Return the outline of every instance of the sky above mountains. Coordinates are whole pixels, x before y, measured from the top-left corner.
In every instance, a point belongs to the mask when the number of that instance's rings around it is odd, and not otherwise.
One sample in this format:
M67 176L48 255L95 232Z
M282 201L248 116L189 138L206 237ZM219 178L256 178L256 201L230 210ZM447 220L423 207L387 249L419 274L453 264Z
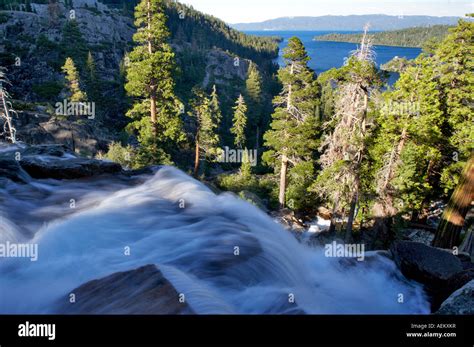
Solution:
M400 0L396 1L390 0L334 0L330 1L324 0L238 0L231 1L223 0L184 0L181 2L191 5L196 9L202 12L213 15L229 23L241 23L258 22L279 17L298 16L348 15L373 14L383 14L400 16L405 15L452 16L460 16L474 12L474 2L470 0Z

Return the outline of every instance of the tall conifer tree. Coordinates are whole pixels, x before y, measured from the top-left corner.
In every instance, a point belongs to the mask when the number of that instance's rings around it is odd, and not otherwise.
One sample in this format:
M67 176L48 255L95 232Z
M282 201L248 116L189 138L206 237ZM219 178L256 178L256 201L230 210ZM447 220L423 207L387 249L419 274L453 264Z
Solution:
M134 120L129 126L129 130L137 132L139 141L141 145L140 160L144 164L163 162L169 162L172 152L176 150L177 144L185 139L185 135L182 129L182 121L180 117L181 106L174 92L175 83L172 76L175 71L175 56L168 42L170 34L166 25L166 18L163 0L142 0L135 9L135 23L137 30L133 38L137 45L129 55L130 61L127 72L127 82L125 88L130 95L136 97L132 109L126 114Z
M284 50L285 67L280 69L277 76L283 87L283 91L273 100L276 107L272 117L271 129L264 134L265 145L270 149L263 156L264 161L273 167L280 174L279 193L280 208L284 208L286 204L288 182L287 181L288 169L290 165L295 169L295 173L300 172L298 181L311 175L306 171L311 170L314 158L314 154L318 146L319 124L319 117L318 113L319 105L319 89L314 72L307 65L310 59L301 40L295 36L289 40L288 46ZM306 173L301 177L302 172Z

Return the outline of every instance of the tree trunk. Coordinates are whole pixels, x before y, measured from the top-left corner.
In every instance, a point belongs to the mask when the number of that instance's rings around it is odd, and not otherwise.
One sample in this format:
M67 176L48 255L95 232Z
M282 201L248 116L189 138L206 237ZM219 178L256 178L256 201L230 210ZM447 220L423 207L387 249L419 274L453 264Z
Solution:
M6 124L8 129L7 130L9 137L10 135L10 140L12 143L16 143L16 129L13 127L12 122L12 117L10 116L10 112L9 107L7 103L6 97L2 87L0 84L0 96L2 100L3 110Z
M286 195L287 177L288 159L284 154L282 157L280 176L279 198L280 207L281 209L285 208L286 202Z
M346 229L345 241L349 241L351 239L353 224L355 218L355 214L358 201L358 189L357 187L356 191L353 196L350 207L350 211L348 216L348 220L347 224Z
M156 90L155 81L151 80L150 83L150 87L151 91L150 96L150 112L152 127L152 133L156 139L157 133L157 123ZM152 38L151 31L152 12L151 11L151 0L147 0L147 17L148 37L147 42L148 40L148 52L150 55L153 54Z
M200 158L199 152L200 152L199 138L200 137L196 136L195 155L194 175L196 177L198 177L199 172Z
M150 98L150 106L151 104L150 111L151 119L153 135L156 137L157 133L157 122L156 103L156 96L152 95Z
M257 126L256 129L256 149L258 150L260 147L260 126Z
M330 228L329 229L329 233L332 233L336 231L336 227L337 211L338 207L339 197L336 197L335 201L334 202L331 218Z
M433 243L433 246L441 248L452 249L452 248L460 245L460 235L465 222L465 218L468 212L474 197L474 153L467 163L458 186L455 190L445 210Z
M280 208L283 209L286 205L286 194L287 180L288 158L286 155L282 155L281 164L280 176L279 199ZM292 87L291 82L288 87L287 104L287 111L289 112L292 107ZM293 75L294 73L294 64L292 64L290 70L290 74ZM285 131L285 138L287 135Z

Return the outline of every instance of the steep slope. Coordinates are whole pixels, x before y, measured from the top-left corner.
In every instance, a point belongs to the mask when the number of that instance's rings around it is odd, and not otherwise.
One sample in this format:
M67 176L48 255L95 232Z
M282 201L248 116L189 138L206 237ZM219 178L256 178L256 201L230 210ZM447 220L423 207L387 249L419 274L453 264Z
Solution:
M129 106L124 90L126 55L133 46L132 36L135 31L131 9L131 2L123 9L119 0L115 2L116 7L92 0L73 0L73 7L67 7L63 1L53 4L46 4L41 0L31 2L31 11L22 5L14 5L22 1L4 0L1 6L18 10L12 11L0 11L0 65L8 69L7 73L12 84L8 89L17 102L16 108L24 112L20 115L23 132L19 132L20 140L35 143L56 141L81 148L88 153L101 149L123 128L127 121L124 115ZM250 58L258 63L264 75L269 78L273 72L272 58L278 55L278 45L274 40L245 35L230 28L220 20L200 13L189 7L170 1L167 5L168 25L172 33L172 44L177 56L179 70L176 78L178 95L185 100L194 85L200 85L207 88L217 83L224 104L228 103L242 91ZM54 105L66 99L64 74L61 69L67 57L72 57L78 68L81 79L81 87L87 92L89 100L96 103L96 120L82 119L77 130L77 123L55 116ZM92 81L88 62L89 51L93 61L96 75ZM92 146L90 139L100 139L105 141L92 141ZM54 128L54 134L50 133L49 128ZM75 138L66 142L65 137Z

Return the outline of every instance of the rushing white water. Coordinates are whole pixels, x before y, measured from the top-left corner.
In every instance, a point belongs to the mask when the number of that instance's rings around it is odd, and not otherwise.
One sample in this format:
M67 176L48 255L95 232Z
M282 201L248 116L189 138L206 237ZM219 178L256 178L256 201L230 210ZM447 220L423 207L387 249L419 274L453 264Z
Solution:
M0 213L4 221L0 230L0 242L28 239L39 247L38 262L32 262L28 259L0 258L0 313L52 313L53 302L81 284L120 271L125 271L155 263L180 293L184 293L190 306L198 313L320 313L324 314L391 313L429 313L429 306L420 286L405 279L388 258L374 254L366 256L366 260L360 263L325 257L323 249L307 248L260 210L230 194L216 195L203 185L176 169L166 167L157 171L154 176L129 178L111 177L72 181L36 180L26 185L9 184L0 189ZM289 294L294 295L296 303L288 303ZM404 303L398 303L400 293L404 295ZM130 247L130 255L125 255L124 248ZM76 208L71 208L71 199L75 200ZM235 256L236 246L241 253Z

